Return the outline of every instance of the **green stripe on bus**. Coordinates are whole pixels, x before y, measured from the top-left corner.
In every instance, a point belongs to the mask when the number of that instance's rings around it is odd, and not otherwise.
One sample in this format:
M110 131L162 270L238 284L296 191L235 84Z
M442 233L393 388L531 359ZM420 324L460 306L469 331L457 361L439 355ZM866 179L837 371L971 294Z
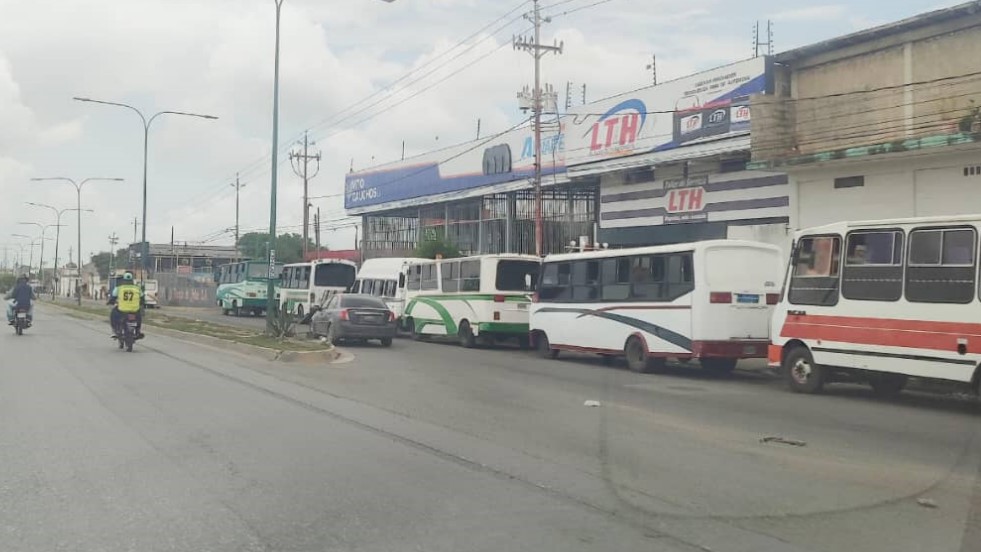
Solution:
M448 335L453 335L457 334L457 327L455 322L445 307L441 305L431 297L416 297L410 302L405 311L405 316L410 316L416 304L421 303L434 309L440 317ZM417 331L422 328L416 326ZM419 319L425 322L428 319Z
M478 329L480 333L489 332L487 333L508 334L514 334L527 335L529 331L529 324L525 323L512 323L490 322L478 323Z
M436 295L416 296L417 300L422 298L440 300L483 301L494 301L495 297L503 296L505 302L511 302L524 303L529 302L528 296L523 294L516 295L496 294L440 294Z

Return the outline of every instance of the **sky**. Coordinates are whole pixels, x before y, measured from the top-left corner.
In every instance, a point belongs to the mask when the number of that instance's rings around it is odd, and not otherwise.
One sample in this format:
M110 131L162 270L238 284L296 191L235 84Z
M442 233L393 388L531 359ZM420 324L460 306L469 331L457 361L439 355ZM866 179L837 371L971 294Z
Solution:
M109 236L116 234L122 247L134 240L134 221L142 210L143 126L135 111L74 101L76 96L130 104L150 114L167 110L213 115L217 121L168 115L154 121L149 139L147 232L149 241L232 245L236 174L241 181L241 233L269 229L275 1L263 0L0 0L0 247L8 256L29 251L29 241L11 234L40 236L40 228L22 223L54 224L55 214L26 201L74 209L78 197L70 182L31 181L32 177L123 178L122 182L90 181L81 189L82 225L83 255L109 250ZM319 173L310 183L310 194L324 221L323 243L333 249L352 248L355 231L343 210L344 173L401 158L404 141L407 157L475 138L478 119L484 135L502 131L522 120L514 94L533 80L532 56L511 48L512 35L527 34L531 25L521 16L532 3L512 0L285 0L282 12L280 147L277 219L280 230L300 232L303 187L286 154L307 131L322 159ZM819 4L804 1L640 0L541 0L552 21L543 28L543 41L562 40L564 53L543 59L543 80L564 93L567 81L586 88L587 102L648 85L653 77L646 67L656 54L658 79L663 81L751 57L754 21L773 21L775 53L958 3L935 0L855 1ZM63 264L77 237L75 212L63 214L60 257ZM54 257L53 240L46 242L45 259L49 267Z

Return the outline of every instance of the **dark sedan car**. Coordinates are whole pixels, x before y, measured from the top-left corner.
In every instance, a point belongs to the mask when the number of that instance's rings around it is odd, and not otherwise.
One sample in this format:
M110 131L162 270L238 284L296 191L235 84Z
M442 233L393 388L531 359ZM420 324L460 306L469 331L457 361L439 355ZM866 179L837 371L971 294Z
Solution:
M335 295L319 310L312 316L311 327L314 334L325 337L333 343L345 340L359 341L363 342L372 339L379 339L383 347L390 347L397 330L396 317L381 298L369 295L340 293Z

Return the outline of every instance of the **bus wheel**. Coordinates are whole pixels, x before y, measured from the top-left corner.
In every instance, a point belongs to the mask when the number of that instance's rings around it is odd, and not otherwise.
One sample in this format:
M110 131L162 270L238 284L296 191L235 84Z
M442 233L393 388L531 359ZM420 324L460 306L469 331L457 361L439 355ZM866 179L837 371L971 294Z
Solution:
M874 374L870 376L869 383L874 392L878 395L886 397L892 397L898 395L905 387L908 380L907 376L900 374L893 374L882 373L878 374Z
M729 358L702 358L700 361L701 366L708 371L718 374L730 374L735 368L737 363L737 359Z
M415 341L424 341L425 337L423 334L419 333L414 321L414 319L410 318L405 322L411 337Z
M660 371L666 363L664 358L650 357L643 342L638 337L631 337L626 343L624 351L628 367L632 371L639 373L652 373Z
M476 341L468 321L465 320L461 322L458 331L458 337L461 346L465 348L474 348Z
M542 358L551 359L557 358L560 350L551 348L550 343L545 333L538 333L536 336L536 343L539 354Z
M228 316L230 314L230 310L225 308L222 308L222 313L224 316Z
M802 393L819 393L823 388L826 377L826 370L814 362L812 355L806 347L798 347L791 350L785 357L782 366L787 378L789 387L793 392Z

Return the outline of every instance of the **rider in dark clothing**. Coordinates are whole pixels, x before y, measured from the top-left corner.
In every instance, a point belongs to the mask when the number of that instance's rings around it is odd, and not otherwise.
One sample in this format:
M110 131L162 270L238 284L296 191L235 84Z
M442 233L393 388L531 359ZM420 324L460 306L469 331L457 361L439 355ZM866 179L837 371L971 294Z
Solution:
M16 286L4 297L8 301L12 301L12 303L8 303L7 313L8 323L12 324L14 319L14 307L27 310L28 314L28 320L32 319L33 313L33 308L32 301L36 296L33 289L29 284L29 279L25 276L21 276L18 280Z

